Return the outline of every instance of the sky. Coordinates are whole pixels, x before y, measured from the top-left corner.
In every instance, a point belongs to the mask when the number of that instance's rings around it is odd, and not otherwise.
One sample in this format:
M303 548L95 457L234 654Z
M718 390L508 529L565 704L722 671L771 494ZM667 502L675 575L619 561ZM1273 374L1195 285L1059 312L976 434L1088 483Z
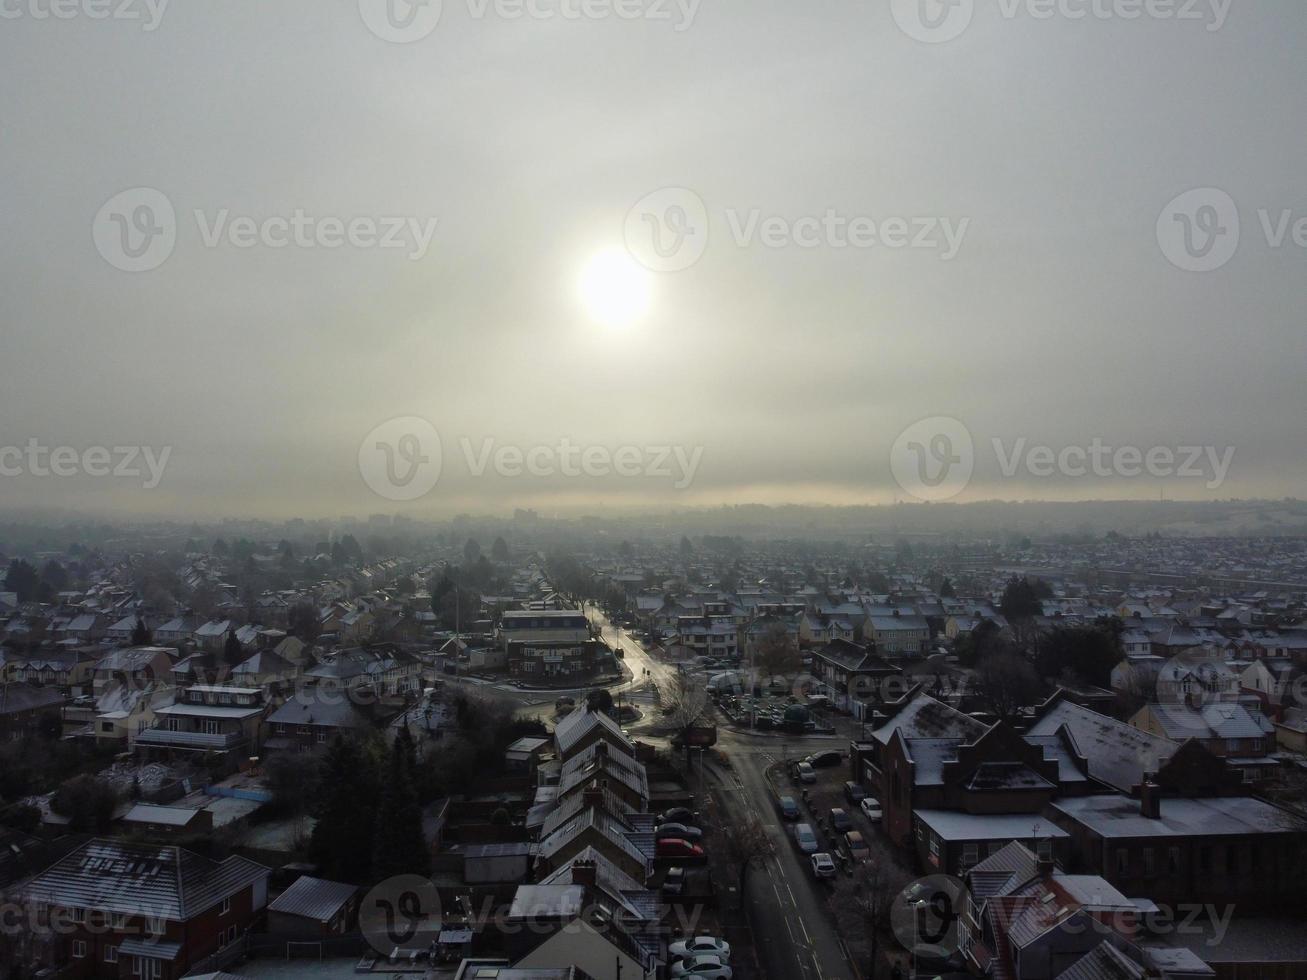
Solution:
M1307 6L1296 0L815 0L426 0L232 0L168 4L154 0L0 0L0 507L58 507L182 517L403 513L414 517L507 510L1000 499L1199 499L1301 496L1307 469L1304 292L1307 288Z

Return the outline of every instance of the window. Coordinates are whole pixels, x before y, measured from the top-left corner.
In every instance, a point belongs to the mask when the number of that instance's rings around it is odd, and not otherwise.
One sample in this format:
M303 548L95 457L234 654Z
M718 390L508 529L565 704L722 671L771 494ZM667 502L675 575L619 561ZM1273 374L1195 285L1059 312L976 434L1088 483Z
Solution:
M117 963L119 951L117 946L106 946L104 953L104 961L107 963Z
M1175 846L1168 848L1168 872L1172 874L1180 873L1181 867L1181 849Z
M81 940L76 940L72 942L72 954L73 958L77 959L86 958L87 950L86 942Z
M319 743L326 743L327 739L327 733L324 731L319 731L316 735L316 741Z
M1116 851L1116 870L1118 875L1125 875L1129 873L1129 869L1130 863L1128 850L1124 848L1118 848Z
M203 724L204 734L209 735L215 735L219 734L219 723L215 720L204 720Z
M1037 853L1040 860L1047 861L1053 860L1053 844L1051 839L1044 839L1037 842Z
M231 898L222 899L219 910L219 915L228 915L231 911Z
M1145 876L1151 877L1156 874L1156 854L1154 848L1148 847L1143 850L1143 856L1144 872Z
M74 908L70 910L71 916L71 920L75 923L86 923L86 910L81 908Z
M976 843L964 843L962 857L964 865L974 865L979 859L979 845Z

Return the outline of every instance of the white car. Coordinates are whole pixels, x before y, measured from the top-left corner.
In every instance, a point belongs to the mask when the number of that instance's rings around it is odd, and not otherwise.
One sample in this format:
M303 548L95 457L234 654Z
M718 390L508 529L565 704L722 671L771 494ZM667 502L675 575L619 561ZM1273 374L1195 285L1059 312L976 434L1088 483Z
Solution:
M807 762L799 762L797 766L798 777L801 782L807 784L815 783L817 779L817 775L811 764Z
M702 978L702 980L731 980L732 971L719 957L708 955L700 955L677 963L670 969L670 976L677 979L689 977Z
M724 962L728 960L731 951L729 944L722 940L711 936L700 936L680 941L671 944L668 949L669 953L673 958L682 959L690 959L703 955L715 956Z
M814 875L819 879L828 879L836 877L836 867L831 854L822 852L812 855L811 862Z
M879 822L882 818L882 811L878 800L871 797L866 797L859 804L864 815L873 822Z

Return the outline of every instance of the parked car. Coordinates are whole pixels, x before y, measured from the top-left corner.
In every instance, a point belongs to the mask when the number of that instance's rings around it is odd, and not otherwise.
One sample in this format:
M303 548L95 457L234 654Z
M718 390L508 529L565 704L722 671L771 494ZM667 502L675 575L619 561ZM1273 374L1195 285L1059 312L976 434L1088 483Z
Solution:
M857 861L870 860L870 850L862 834L858 831L850 831L844 835L845 846L851 860Z
M818 840L812 826L807 823L800 823L795 826L794 834L796 842L800 851L806 854L815 854L819 848Z
M843 808L831 808L829 816L832 830L838 833L844 833L853 829L852 821L848 813Z
M811 861L814 876L820 879L830 879L836 876L836 867L832 856L828 853L823 853L812 854Z
M844 794L846 801L853 805L858 805L867 795L865 789L858 783L854 781L846 781L844 784Z
M682 960L673 965L670 971L671 978L695 977L704 980L731 980L732 971L720 958L709 955L700 955L690 959Z
M676 866L669 869L664 877L661 889L662 894L666 896L678 896L684 893L686 878L686 869L681 866Z
M801 813L797 803L792 796L781 796L778 800L777 806L780 814L784 820L794 821L800 819Z
M665 823L658 826L656 832L656 839L680 838L694 843L699 841L703 835L703 831L698 828L679 823Z
M690 959L702 955L709 955L717 957L724 962L728 961L731 950L730 945L723 940L716 937L705 935L679 941L669 945L668 951L671 956L678 959Z
M697 826L699 819L699 814L684 807L674 807L658 815L655 822L660 825L671 822Z
M827 750L821 752L815 753L809 756L804 760L814 768L830 768L839 766L842 762L843 758L841 754L838 750Z
M816 773L812 766L806 762L801 762L796 765L796 770L798 777L801 782L810 784L815 783L817 778Z
M860 807L864 815L873 822L880 822L882 818L882 813L879 801L872 797L868 796L861 801Z
M659 858L677 858L699 860L704 860L705 853L700 846L681 838L658 839L655 844L655 856Z

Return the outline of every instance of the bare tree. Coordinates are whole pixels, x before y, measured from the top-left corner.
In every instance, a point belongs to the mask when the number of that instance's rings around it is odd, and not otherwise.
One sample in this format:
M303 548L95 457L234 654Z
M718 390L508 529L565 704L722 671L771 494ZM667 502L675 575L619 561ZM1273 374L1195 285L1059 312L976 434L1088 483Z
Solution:
M741 821L724 828L724 841L729 862L738 866L738 893L742 903L744 900L744 891L749 871L755 866L760 865L766 857L772 853L772 846L764 826L758 818L750 814L743 817Z
M797 675L802 668L802 661L795 637L791 634L783 623L775 622L766 628L756 645L756 664L762 677L768 681L775 676Z
M880 935L890 928L890 915L895 902L912 879L909 873L890 861L876 861L859 864L852 876L838 878L828 901L840 932L849 938L865 934L869 944L871 975L874 979L879 971Z
M707 713L709 700L705 685L696 679L679 674L674 680L669 690L663 694L670 712L668 717L677 733L682 733L702 720Z
M975 692L1001 720L1010 721L1014 719L1021 708L1039 701L1044 695L1044 684L1031 664L1022 657L1014 653L1005 652L991 655L980 663L975 673Z

